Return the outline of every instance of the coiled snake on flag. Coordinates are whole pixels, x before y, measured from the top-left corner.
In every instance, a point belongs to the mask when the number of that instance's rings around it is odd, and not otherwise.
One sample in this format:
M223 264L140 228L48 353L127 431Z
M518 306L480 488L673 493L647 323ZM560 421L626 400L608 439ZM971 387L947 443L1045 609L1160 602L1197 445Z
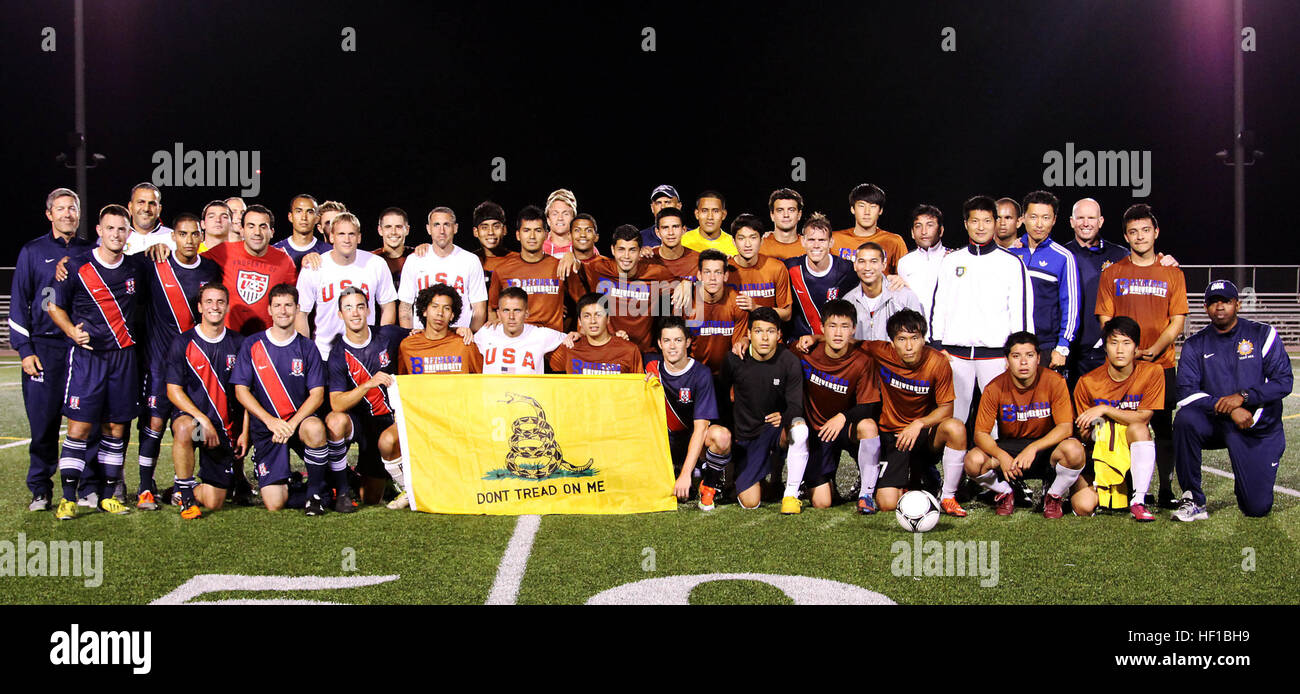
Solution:
M506 467L511 474L527 479L544 479L560 469L572 472L582 472L591 468L595 459L589 459L585 465L576 465L564 459L560 446L539 402L531 397L515 393L507 393L507 399L500 401L510 404L522 402L536 409L536 416L522 416L514 419L509 440L510 449L506 456Z

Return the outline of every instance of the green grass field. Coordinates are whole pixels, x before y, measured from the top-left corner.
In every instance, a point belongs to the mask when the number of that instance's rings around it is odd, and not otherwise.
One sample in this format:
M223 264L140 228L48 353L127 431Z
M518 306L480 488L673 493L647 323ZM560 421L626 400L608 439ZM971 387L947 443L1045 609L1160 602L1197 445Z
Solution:
M635 581L698 574L774 574L826 579L875 591L900 604L1129 604L1300 604L1300 498L1278 492L1271 516L1247 520L1235 509L1231 479L1205 474L1211 519L1191 524L1174 523L1162 512L1155 523L1138 526L1125 515L1050 521L1023 509L1004 519L977 502L968 503L968 519L945 519L923 540L998 542L997 574L954 576L896 576L895 541L913 541L890 514L859 518L850 504L786 517L771 503L752 513L727 504L706 515L689 502L673 512L627 516L542 516L518 589L517 603L582 603L601 592ZM158 600L199 574L236 574L248 576L392 577L374 585L320 590L225 590L219 582L195 600L310 600L349 603L481 604L487 601L517 524L514 517L443 516L366 507L354 514L309 518L294 510L272 515L260 508L230 508L185 522L173 507L121 517L85 510L69 523L26 510L27 427L15 365L0 365L0 447L0 471L0 542L71 540L103 542L102 585L86 588L83 577L0 577L0 603L143 604ZM731 579L703 583L688 591L692 603L788 603L793 600L773 584ZM1277 484L1300 490L1300 470L1294 445L1300 438L1299 417L1285 421L1292 449L1282 461ZM169 435L156 471L161 487L172 477ZM1230 470L1225 451L1206 452L1205 466ZM126 458L129 489L136 488L135 436ZM1300 414L1300 399L1288 398L1287 415ZM846 460L840 470L854 477L857 469Z

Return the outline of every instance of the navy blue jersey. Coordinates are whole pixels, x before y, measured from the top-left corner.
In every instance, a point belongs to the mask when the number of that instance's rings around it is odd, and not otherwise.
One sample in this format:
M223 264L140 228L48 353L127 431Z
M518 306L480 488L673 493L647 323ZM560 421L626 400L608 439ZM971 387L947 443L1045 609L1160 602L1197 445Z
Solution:
M322 255L332 250L332 245L323 240L313 236L313 244L308 248L304 250L295 247L291 242L293 237L291 236L281 240L272 244L273 247L283 250L290 256L294 263L295 269L300 272L301 270L303 257L311 253L316 253Z
M852 262L832 256L830 268L820 276L810 270L805 255L783 260L791 276L791 290L794 296L792 317L793 331L786 339L795 338L805 335L822 335L821 309L829 301L842 298L857 285L859 281Z
M145 274L148 281L149 308L148 312L147 335L148 356L151 362L166 356L170 347L179 335L194 327L198 319L196 305L200 288L206 283L220 280L221 270L214 260L200 257L191 265L182 265L172 253L165 261L147 264Z
M182 387L186 394L211 422L219 428L226 444L233 444L242 428L242 410L235 396L231 380L244 338L239 333L222 327L222 335L214 342L194 328L184 331L173 341L167 353L167 383Z
M1252 431L1264 431L1281 427L1282 400L1292 392L1293 378L1289 357L1274 328L1266 324L1239 318L1236 327L1222 335L1210 324L1186 340L1182 348L1177 371L1179 406L1203 409L1213 417L1215 403L1222 397L1246 391L1248 395L1245 406L1257 415Z
M1101 338L1101 326L1095 311L1101 272L1110 265L1128 256L1129 250L1120 244L1108 243L1099 238L1097 245L1084 248L1074 239L1062 245L1074 255L1077 267L1080 274L1080 285L1082 289L1080 307L1082 313L1072 352L1077 349L1092 349L1099 346ZM1035 307L1037 307L1037 297L1035 297Z
M311 389L325 386L325 375L318 348L310 339L295 332L287 343L279 344L272 340L267 331L262 331L247 338L242 344L230 382L248 387L261 406L273 415L289 420L309 397ZM265 429L260 421L255 418L250 426Z
M73 325L80 325L90 336L89 346L95 350L109 350L122 349L135 346L139 340L138 320L143 308L141 299L147 287L143 264L133 257L124 255L112 266L105 265L96 252L92 251L69 259L67 265L68 275L63 282L55 282L54 303L67 312Z
M348 392L365 383L378 372L386 372L393 375L397 374L399 343L410 331L393 324L376 328L370 328L370 339L364 344L358 346L347 340L345 334L338 335L332 340L327 364L329 393ZM369 390L365 395L350 411L354 414L376 416L393 415L386 387L382 385Z
M647 372L656 376L663 385L666 403L668 430L672 433L693 433L694 421L698 419L710 420L717 419L718 412L712 374L707 365L690 358L686 369L682 373L674 374L669 371L661 360L648 362L645 367Z
M8 322L11 346L24 358L35 354L32 338L66 339L63 332L57 327L44 309L46 300L53 300L55 270L61 258L84 252L92 247L89 242L74 237L67 242L49 232L25 244L20 251L12 280L10 310Z

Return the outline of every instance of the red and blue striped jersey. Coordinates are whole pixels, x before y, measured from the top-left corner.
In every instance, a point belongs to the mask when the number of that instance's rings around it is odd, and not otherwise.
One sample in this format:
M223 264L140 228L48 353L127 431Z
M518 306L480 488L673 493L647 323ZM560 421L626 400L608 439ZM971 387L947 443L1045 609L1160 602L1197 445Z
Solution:
M66 311L73 325L78 325L90 335L89 348L100 351L124 349L137 345L137 316L141 308L141 296L147 289L141 264L131 257L122 256L115 265L105 265L95 250L70 258L67 264L68 275L63 282L55 282L54 303Z
M409 334L409 330L393 325L378 327L370 327L370 339L364 345L356 345L346 339L346 334L339 334L332 340L327 364L329 393L348 392L365 383L378 372L386 372L393 375L397 375L399 344ZM375 416L393 415L386 387L381 385L369 390L362 399L350 410L353 414Z
M793 324L792 334L783 336L787 339L808 335L819 335L823 333L821 311L827 302L842 298L858 284L859 280L855 272L853 263L832 255L830 268L819 276L809 268L806 255L787 259L784 262L790 273L790 286L794 299L791 320Z
M691 358L684 372L674 374L666 368L661 360L650 361L645 367L647 372L655 375L663 385L666 404L668 429L670 433L693 433L695 419L718 419L718 412L712 374L708 366Z
M310 339L296 333L285 343L277 344L265 330L247 338L242 344L230 382L248 387L263 408L282 419L289 420L309 397L311 389L325 386L325 375L318 348ZM251 426L262 427L260 420L254 419Z
M223 327L222 335L214 341L201 334L197 328L190 328L174 339L167 353L167 383L182 387L196 406L219 428L224 443L232 444L238 436L242 426L243 411L234 394L231 379L244 338L236 332Z
M170 347L178 336L194 327L198 321L196 305L200 288L208 282L221 280L221 269L212 259L200 257L191 265L183 265L172 253L165 261L147 264L145 274L148 280L149 305L146 340L150 361L166 356Z

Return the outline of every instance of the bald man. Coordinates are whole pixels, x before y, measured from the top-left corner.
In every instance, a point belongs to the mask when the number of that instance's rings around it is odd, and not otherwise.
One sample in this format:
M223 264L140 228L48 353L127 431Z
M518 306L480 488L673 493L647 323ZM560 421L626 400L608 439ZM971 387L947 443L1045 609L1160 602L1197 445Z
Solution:
M1101 327L1095 311L1100 275L1103 269L1127 256L1130 251L1121 244L1105 242L1100 236L1100 230L1104 222L1098 202L1091 198L1085 198L1074 203L1069 221L1075 238L1063 245L1074 255L1080 273L1082 290L1082 311L1081 322L1067 360L1069 385L1072 390L1081 375L1105 363L1105 351L1100 345Z

